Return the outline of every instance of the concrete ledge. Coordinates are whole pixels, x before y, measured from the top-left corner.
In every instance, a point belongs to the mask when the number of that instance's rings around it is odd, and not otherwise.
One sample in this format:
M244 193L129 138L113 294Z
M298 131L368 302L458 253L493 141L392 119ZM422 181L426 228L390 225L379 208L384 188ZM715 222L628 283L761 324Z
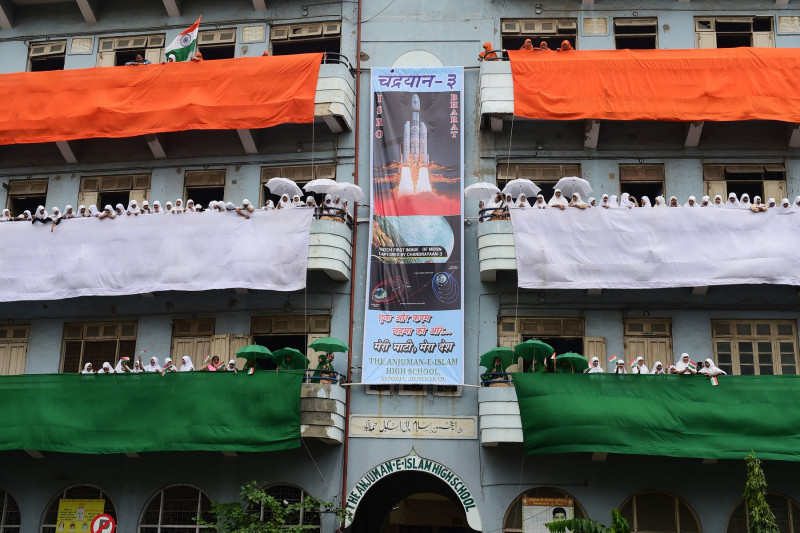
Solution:
M322 64L320 69L315 99L315 118L322 118L330 127L334 134L344 130L352 131L355 117L355 92L353 76L345 65L339 64Z
M344 388L334 384L304 383L301 388L301 437L306 438L316 438L328 444L341 444L344 440L345 410L346 392Z
M515 389L511 387L484 387L479 390L478 402L479 406L480 437L482 446L496 446L502 443L517 443L522 442L523 438L519 408Z
M515 245L512 226L510 220L501 220L499 221L486 221L478 224L478 255L480 270L480 277L482 281L491 282L496 281L497 272L501 270L517 270Z
M332 279L338 281L345 281L350 279L351 271L352 231L346 224L328 220L316 220L312 221L308 258L308 270L320 270L324 272Z

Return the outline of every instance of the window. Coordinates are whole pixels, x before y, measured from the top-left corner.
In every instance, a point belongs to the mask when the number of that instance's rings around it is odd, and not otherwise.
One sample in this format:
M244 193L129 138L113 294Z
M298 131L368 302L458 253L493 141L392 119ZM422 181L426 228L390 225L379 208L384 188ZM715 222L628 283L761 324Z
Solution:
M639 356L643 356L645 365L652 371L656 361L661 361L666 370L673 362L673 356L671 340L671 319L626 319L624 323L625 335L624 339L625 361L628 362Z
M626 192L640 200L642 196L647 196L653 204L656 197L665 193L664 180L664 166L660 164L638 165L626 165L620 164L619 171L621 186L621 192Z
M696 47L705 49L712 48L757 47L774 47L773 16L754 16L752 17L717 17L713 18L701 17L695 18L695 39Z
M539 488L529 489L517 497L507 509L503 522L503 533L521 533L523 530L523 522L526 503L523 499L532 498L543 498L552 499L571 500L573 504L574 518L586 518L587 516L585 511L579 503L568 493L556 488L541 487Z
M101 368L104 362L109 362L114 367L121 356L127 356L133 358L135 351L137 326L136 322L99 322L95 323L65 323L64 343L62 363L62 373L76 373L83 370L85 364L90 362L95 371Z
M184 178L185 193L183 198L187 199L192 199L195 203L207 207L211 201L221 201L224 197L226 170L211 170L209 171L186 171Z
M280 197L271 193L265 186L269 179L273 177L282 177L292 179L301 189L309 180L325 178L335 180L336 165L332 164L324 164L322 165L310 165L279 167L263 167L261 173L261 197L259 201L263 206L269 198L277 205ZM318 205L322 203L324 199L325 194L315 194L314 196Z
M58 41L36 42L29 44L29 52L28 71L33 72L44 71L63 70L65 63L66 40Z
M767 502L775 517L779 530L783 533L800 533L800 504L794 500L786 496L775 493L768 493L766 497ZM750 520L749 511L746 499L742 499L731 514L728 524L727 533L748 533L750 530Z
M308 495L303 489L288 485L278 485L267 488L266 492L279 502L286 502L286 504L301 503L305 500ZM301 509L298 513L289 517L284 527L301 526L313 526L315 530L320 530L320 516L319 512L311 512ZM262 506L260 510L260 519L263 521L268 519L270 511Z
M68 488L58 493L51 501L47 509L42 518L40 533L66 533L70 530L63 524L58 524L58 513L59 503L61 499L101 499L105 501L104 512L116 520L117 518L114 505L105 492L99 487L88 485L81 485Z
M597 356L602 362L605 358L605 337L584 337L584 323L582 318L534 317L524 317L516 318L504 317L499 320L498 327L498 346L508 347L512 349L518 344L530 339L538 339L552 346L557 354L573 352L582 354L589 358ZM529 363L524 363L523 371L527 371ZM508 372L515 371L511 366Z
M795 321L756 320L712 320L712 332L716 364L729 374L740 375L794 375L798 373L797 356L797 333Z
M521 48L526 39L531 39L535 48L543 41L547 42L548 47L552 50L559 49L563 40L569 41L573 48L577 49L577 19L570 19L539 19L505 20L501 21L502 39L502 48L515 50Z
M325 22L291 25L283 25L273 26L270 31L270 40L273 55L288 55L292 54L325 52L340 53L341 24L338 20Z
M39 205L45 206L48 183L48 179L37 179L35 180L12 180L9 182L7 207L11 212L13 216L17 216L27 210L34 214Z
M541 188L541 193L547 202L553 196L555 183L563 177L576 176L581 177L581 167L577 164L507 164L497 163L497 186L502 190L509 181L520 178L529 179ZM535 197L528 200L532 205L535 201Z
M97 66L103 67L108 66L121 66L136 59L137 54L154 63L162 63L165 40L164 34L156 34L154 35L142 35L100 39L98 49Z
M20 529L21 517L18 505L13 497L6 491L0 489L0 533L19 533Z
M236 28L230 28L221 30L205 31L198 32L197 45L199 50L202 54L204 60L230 59L235 57L236 34L237 32Z
M101 212L105 205L115 206L119 203L127 208L129 201L136 200L140 205L144 201L149 199L149 193L151 176L147 174L140 175L126 175L82 177L78 204L86 206L96 205Z
M23 374L25 367L29 330L29 326L16 326L11 325L0 327L0 375L10 375Z
M657 33L658 31L656 18L618 18L614 20L614 29L616 49L657 49Z
M683 533L698 533L702 531L696 515L686 502L675 495L663 492L648 491L639 493L631 497L621 506L620 511L624 518L629 522L631 530L640 533L664 533L668 532Z
M141 516L137 533L197 533L208 530L208 526L199 525L195 520L201 517L210 521L211 501L205 493L198 488L188 485L175 485L159 491L147 504Z
M217 355L223 363L228 362L229 348L219 343L214 344L215 318L202 318L200 319L173 319L172 361L180 366L181 358L185 355L189 355L196 370L201 368L206 355Z
M308 368L316 368L318 355L323 354L307 347L316 340L330 335L330 315L314 315L306 317L299 315L285 315L283 316L264 316L252 317L251 324L252 343L265 346L272 351L286 347L294 348L307 355L310 363ZM344 370L346 366L346 359L340 361L334 360L331 365L336 369ZM262 369L273 369L277 367L271 362L264 362Z
M734 192L739 197L747 192L752 202L755 195L760 196L765 204L770 196L778 202L786 195L786 173L784 164L709 164L703 166L705 191L710 196L712 201L715 195L721 195L725 202L729 193Z

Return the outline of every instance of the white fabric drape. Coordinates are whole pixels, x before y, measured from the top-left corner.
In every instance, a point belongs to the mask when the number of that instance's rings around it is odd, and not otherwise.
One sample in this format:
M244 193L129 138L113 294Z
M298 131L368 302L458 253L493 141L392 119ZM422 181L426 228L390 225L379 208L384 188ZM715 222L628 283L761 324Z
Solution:
M634 209L627 210L512 210L511 215L515 239L519 287L534 289L565 289L616 288L625 289L685 287L738 284L777 284L800 285L800 212L793 210L782 217L776 208L760 214L744 210L668 209Z
M119 217L115 219L77 218L64 221L51 233L49 225L17 222L0 224L0 301L49 300L77 297L139 294L160 291L200 291L229 288L287 291L301 290L306 284L309 238L313 209L293 209L279 211L256 211L247 220L235 213L222 213L202 216L162 217L149 216Z

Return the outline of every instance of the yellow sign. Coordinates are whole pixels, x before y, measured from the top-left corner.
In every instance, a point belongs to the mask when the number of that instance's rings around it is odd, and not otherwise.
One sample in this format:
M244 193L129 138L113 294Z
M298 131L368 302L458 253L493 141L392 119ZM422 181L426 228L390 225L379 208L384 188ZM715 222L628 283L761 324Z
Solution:
M97 516L104 513L105 500L101 499L60 499L59 502L56 533L89 533L91 521Z

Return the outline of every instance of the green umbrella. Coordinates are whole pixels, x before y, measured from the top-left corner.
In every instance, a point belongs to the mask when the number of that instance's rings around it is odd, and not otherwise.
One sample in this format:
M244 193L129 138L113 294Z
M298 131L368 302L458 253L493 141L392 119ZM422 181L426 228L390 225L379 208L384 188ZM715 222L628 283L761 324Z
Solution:
M554 354L555 350L548 344L536 339L531 339L515 346L514 351L515 355L522 358L527 362L536 361L537 365L541 365L546 359Z
M576 353L569 352L557 356L556 359L557 364L562 363L566 364L574 372L581 372L589 368L589 362L586 357Z
M264 359L268 360L272 358L272 352L266 347L259 345L248 345L238 350L235 354L237 358L252 359L254 360L259 359Z
M297 349L287 347L275 351L272 355L272 360L280 369L285 370L304 369L308 368L309 361L305 355ZM288 357L292 358L288 364L284 361Z
M328 353L349 351L349 347L342 341L336 338L328 337L318 339L311 343L308 347L317 351L320 351Z
M514 353L511 349L503 347L495 347L480 356L479 365L489 370L494 369L494 361L496 358L500 358L501 364L501 368L504 370L513 364Z

